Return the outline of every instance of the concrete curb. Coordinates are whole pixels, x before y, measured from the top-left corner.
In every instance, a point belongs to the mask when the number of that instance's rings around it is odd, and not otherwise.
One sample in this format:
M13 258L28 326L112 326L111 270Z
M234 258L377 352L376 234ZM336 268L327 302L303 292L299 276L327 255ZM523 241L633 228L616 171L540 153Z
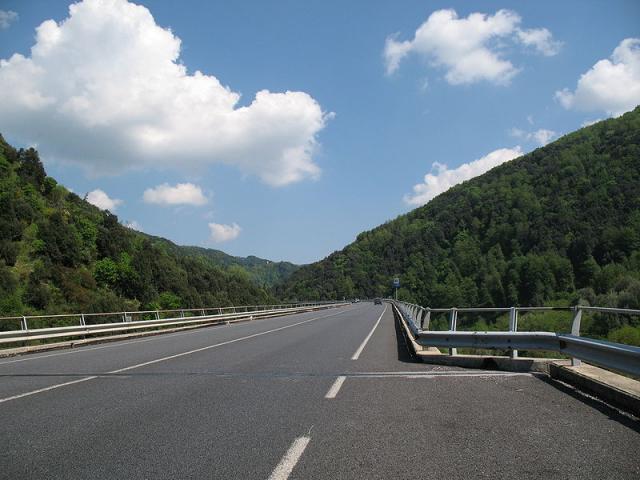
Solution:
M630 413L640 419L640 382L636 380L584 363L577 367L552 363L550 367L550 377L569 384L606 402Z
M551 363L566 362L562 360L528 357L512 358L504 356L466 355L459 355L452 356L444 354L437 354L417 352L418 357L425 363L481 369L508 371L511 372L535 372L549 374ZM570 360L566 360L568 365Z

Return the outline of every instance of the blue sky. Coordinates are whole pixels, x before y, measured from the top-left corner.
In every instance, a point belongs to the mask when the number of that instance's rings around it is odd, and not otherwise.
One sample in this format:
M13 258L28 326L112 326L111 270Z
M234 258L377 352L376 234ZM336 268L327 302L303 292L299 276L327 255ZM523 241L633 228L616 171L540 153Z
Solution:
M118 0L91 0L65 24L60 23L69 16L69 1L0 1L0 110L0 130L13 145L39 147L49 174L79 194L91 193L104 206L104 191L122 222L136 222L145 232L185 244L208 246L234 254L305 263L317 260L353 241L356 235L417 206L449 186L595 120L616 115L640 103L640 14L640 1L521 2L325 1L186 2L142 1L154 19ZM36 41L35 28L50 18L59 24L45 24ZM194 72L202 71L201 82L195 86ZM180 56L175 63L170 54L178 47ZM254 102L257 92L270 91ZM38 42L37 55L29 50Z

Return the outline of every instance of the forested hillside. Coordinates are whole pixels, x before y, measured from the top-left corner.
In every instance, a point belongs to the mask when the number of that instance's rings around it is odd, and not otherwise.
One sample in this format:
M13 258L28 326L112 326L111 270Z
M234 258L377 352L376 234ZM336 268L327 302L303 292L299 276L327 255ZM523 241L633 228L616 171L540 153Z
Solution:
M236 267L249 273L250 277L259 285L265 287L270 287L287 279L299 266L289 262L283 261L276 262L260 258L255 256L239 257L229 255L219 250L193 246L182 246L176 245L165 239L157 237L151 237L155 240L165 245L172 251L178 255L197 256L204 258L213 263L214 265L226 268Z
M450 189L424 206L372 230L359 235L354 243L321 261L298 270L277 290L281 296L292 298L374 297L391 295L392 276L399 275L402 282L399 297L433 307L565 304L580 301L601 305L640 308L640 107L619 118L607 120L567 135L555 142L496 168L483 175Z
M15 150L0 137L0 315L14 315L79 311L87 312L160 308L195 307L261 303L273 301L268 292L254 281L260 274L249 273L239 266L216 265L212 259L205 257L206 249L199 253L187 251L175 253L181 248L168 241L136 232L121 225L116 216L94 207L47 176L35 150Z

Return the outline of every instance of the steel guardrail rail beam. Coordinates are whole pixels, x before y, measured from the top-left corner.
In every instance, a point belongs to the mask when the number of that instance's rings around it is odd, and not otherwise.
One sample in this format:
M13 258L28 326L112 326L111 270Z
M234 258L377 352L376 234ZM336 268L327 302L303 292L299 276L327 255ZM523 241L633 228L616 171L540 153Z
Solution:
M579 365L580 359L606 368L640 376L640 347L584 337L580 337L580 326L583 311L630 315L640 315L640 310L603 307L578 306L570 307L523 307L430 309L417 305L390 299L384 299L395 305L412 334L416 343L423 346L449 348L450 354L456 354L456 348L505 349L515 353L518 349L555 351L572 357L574 365ZM552 310L569 311L574 313L571 333L560 333L539 331L535 332L517 332L518 312L548 311ZM489 312L510 312L509 331L457 331L457 316L458 312L476 313ZM431 312L450 314L449 331L431 331L422 327L423 320Z
M86 325L82 319L80 325L13 330L9 331L0 331L0 344L20 342L34 340L53 339L63 337L85 336L94 334L109 333L156 328L175 325L191 325L201 323L215 323L235 320L259 318L283 314L295 313L344 306L346 302L337 302L333 303L323 302L313 303L307 302L298 305L290 304L283 305L284 308L273 308L279 306L271 305L262 310L256 310L187 317L182 316L162 319L157 314L155 319L147 320L126 321L127 313L133 314L152 313L156 314L162 311L126 312L118 312L94 315L112 316L116 315L123 316L123 321ZM20 320L38 318L79 317L83 314L66 314L53 316L36 316L11 318ZM202 312L208 309L193 309L198 312Z
M346 303L348 302L328 301L321 301L317 302L306 302L268 305L243 305L220 307L209 307L195 308L173 309L149 310L123 311L82 313L83 312L61 314L8 316L0 317L0 321L9 320L36 319L59 318L70 318L83 316L87 317L106 316L121 316L125 314L131 314L135 315L142 314L157 314L187 312L217 311L220 313L225 310L231 310L246 309L243 311L250 311L247 309L276 309L305 306L310 306L341 303Z

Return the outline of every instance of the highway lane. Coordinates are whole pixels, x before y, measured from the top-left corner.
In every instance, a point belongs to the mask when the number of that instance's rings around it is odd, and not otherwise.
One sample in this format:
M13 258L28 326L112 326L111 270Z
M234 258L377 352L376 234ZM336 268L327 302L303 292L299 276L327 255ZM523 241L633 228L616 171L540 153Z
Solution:
M96 375L219 344L223 345L108 376L0 404L0 417L5 428L0 463L8 467L0 470L12 478L109 478L139 475L140 469L154 473L153 478L165 478L156 469L166 472L166 478L175 478L176 466L197 476L210 469L243 479L260 467L266 476L302 422L296 415L306 415L306 410L298 407L323 396L334 375L322 375L322 370L333 372L332 361L346 361L362 340L361 330L370 328L375 319L361 313L364 307L356 306L201 330L188 335L157 336L145 343L129 342L117 347L88 350L66 355L27 357L21 362L7 361L0 365L4 380L15 374L25 383L32 378L39 383L43 377L50 382L53 375L60 375L59 380ZM190 451L177 458L163 451L164 446L170 451L186 444ZM282 436L281 448L265 450ZM36 464L27 460L34 456L43 460ZM271 455L268 461L260 461L261 455ZM288 370L297 374L289 377L282 375ZM247 448L233 448L239 444Z
M41 388L76 380L88 376L98 375L165 357L175 355L221 343L232 341L252 335L260 335L273 330L275 334L282 329L301 322L313 321L343 314L351 306L344 309L332 309L258 320L249 322L242 322L143 338L51 352L0 359L0 401L4 398Z
M640 434L638 424L601 405L570 394L534 376L515 376L414 363L403 344L390 310L368 303L337 309L158 336L140 340L30 356L0 361L0 398L76 379L97 376L91 380L0 403L0 478L270 478L383 478L434 477L473 478L540 478L631 478L639 473Z

